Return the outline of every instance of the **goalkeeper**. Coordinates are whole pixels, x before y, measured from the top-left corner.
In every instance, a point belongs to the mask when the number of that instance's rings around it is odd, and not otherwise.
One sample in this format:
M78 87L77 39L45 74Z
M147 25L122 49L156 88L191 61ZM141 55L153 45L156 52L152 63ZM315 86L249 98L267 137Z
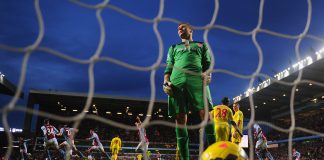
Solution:
M169 116L175 118L176 124L176 132L177 146L179 147L180 159L185 160L189 159L189 146L188 132L187 128L181 128L177 125L186 125L187 121L187 113L191 110L198 112L202 121L205 114L204 108L203 87L204 80L206 77L207 85L210 83L211 75L205 73L210 66L210 60L211 60L207 45L202 42L193 41L193 30L189 23L180 23L178 26L178 35L183 42L172 46L168 49L167 64L164 75L164 80L163 89L166 94L168 94L168 110ZM208 146L215 142L215 136L213 126L212 124L208 124L205 128ZM206 85L208 105L208 109L212 111L212 102L208 86ZM189 73L185 73L184 70L197 73L194 75Z

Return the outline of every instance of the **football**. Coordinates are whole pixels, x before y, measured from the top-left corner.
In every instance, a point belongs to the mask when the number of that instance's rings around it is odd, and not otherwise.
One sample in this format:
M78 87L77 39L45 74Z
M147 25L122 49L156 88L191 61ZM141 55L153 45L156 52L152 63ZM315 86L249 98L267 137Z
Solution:
M248 159L247 156L247 155L244 150L237 145L231 142L227 141L223 141L215 143L207 148L203 153L201 159L204 160L212 160L216 159L227 160L244 160Z

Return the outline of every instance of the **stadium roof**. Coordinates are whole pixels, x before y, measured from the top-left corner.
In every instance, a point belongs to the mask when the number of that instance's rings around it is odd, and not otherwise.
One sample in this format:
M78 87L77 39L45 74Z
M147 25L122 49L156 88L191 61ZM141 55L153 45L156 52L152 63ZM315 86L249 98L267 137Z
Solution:
M66 92L56 91L48 90L50 91L42 90L31 90L29 93L29 102L31 99L33 104L38 104L41 106L45 106L54 105L60 107L69 107L69 109L79 109L84 107L87 97L87 93L80 93ZM136 107L136 110L141 111L146 111L149 103L149 99L138 98L130 97L124 97L104 95L94 95L92 102L92 105L98 108L104 108L108 111L115 112L121 111L124 108L130 107L130 109ZM155 100L155 106L165 106L168 102L161 100Z
M81 112L86 103L87 95L86 93L80 93L64 92L49 90L30 90L28 99L28 103L27 107L34 108L37 103L40 110L51 113L63 116L71 116ZM138 98L130 97L122 97L103 95L94 95L89 111L89 114L98 114L101 116L109 117L121 115L134 116L148 116L146 114L149 103L149 99ZM156 100L154 104L153 113L151 113L155 116L167 116L167 102L160 100ZM31 124L32 116L26 113L24 128L25 130L29 130L31 128Z
M250 110L249 95L253 94L253 98L256 111L256 119L263 120L269 120L269 118L278 118L285 115L289 114L290 101L292 86L280 84L278 82L274 82L270 79L268 79L256 86L256 90L254 87L243 93L245 94L233 98L233 100L239 102L243 106L241 109L245 114L246 117L250 117ZM321 83L324 83L324 48L323 50L318 51L314 57L308 57L295 64L283 71L275 75L274 78L281 81L288 82L294 82L298 75L298 71L303 69L302 80L309 80ZM295 93L294 103L295 107L295 112L301 110L310 110L315 108L319 109L323 109L324 103L324 87L319 86L311 83L302 83L297 86Z
M16 90L16 86L12 84L9 80L6 79L4 74L0 72L0 93L3 94L9 95L12 96L15 94ZM23 93L21 93L20 98L23 98Z

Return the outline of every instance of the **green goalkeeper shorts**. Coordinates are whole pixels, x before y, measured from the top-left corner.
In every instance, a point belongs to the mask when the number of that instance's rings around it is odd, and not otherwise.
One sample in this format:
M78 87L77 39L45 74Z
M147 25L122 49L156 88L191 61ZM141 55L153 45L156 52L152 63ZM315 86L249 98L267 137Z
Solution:
M171 79L173 95L168 97L168 112L169 116L173 117L179 113L188 113L190 109L192 111L197 111L202 110L204 109L203 88L202 80L200 76L186 76L179 78L175 79ZM213 106L209 88L207 85L206 92L207 90L208 110L211 111Z

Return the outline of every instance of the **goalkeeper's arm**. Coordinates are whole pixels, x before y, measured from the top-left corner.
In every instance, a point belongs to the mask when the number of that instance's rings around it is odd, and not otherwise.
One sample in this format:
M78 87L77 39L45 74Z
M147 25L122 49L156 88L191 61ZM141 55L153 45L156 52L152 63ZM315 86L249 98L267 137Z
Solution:
M165 73L164 77L163 90L167 95L172 96L173 95L172 88L172 83L170 81L170 74L169 73Z
M240 130L234 121L230 121L230 122L234 127L238 134L242 137L243 137L243 136Z
M170 82L170 73L165 73L164 76L164 84L166 82Z

